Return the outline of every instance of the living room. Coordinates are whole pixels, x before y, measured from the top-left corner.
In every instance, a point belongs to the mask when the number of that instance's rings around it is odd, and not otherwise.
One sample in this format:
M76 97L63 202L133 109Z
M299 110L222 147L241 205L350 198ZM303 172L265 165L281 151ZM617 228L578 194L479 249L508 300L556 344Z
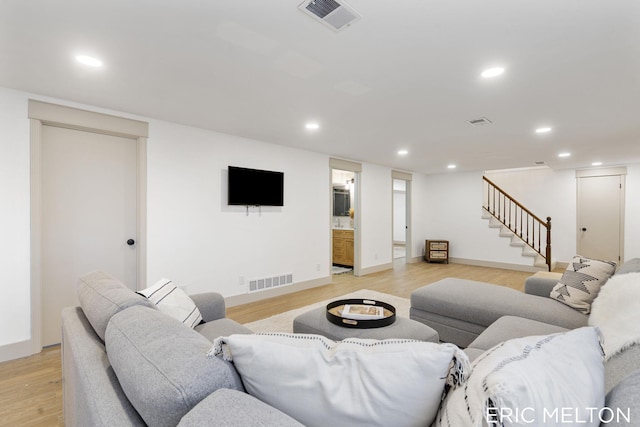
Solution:
M351 2L365 16L341 33L322 26L290 5L286 20L300 30L285 34L279 22L253 18L242 21L243 10L229 4L177 10L162 4L138 9L124 1L95 5L109 23L95 28L124 28L122 39L107 29L105 40L117 40L101 53L107 66L93 71L75 63L70 16L92 15L92 8L73 1L56 5L9 0L0 6L0 26L6 35L0 43L0 55L9 64L0 73L0 234L4 243L0 251L5 278L0 287L0 363L40 352L40 278L37 269L39 242L34 226L34 134L38 133L29 109L33 101L148 123L140 164L144 164L144 226L135 242L145 252L139 289L165 276L181 284L189 295L211 291L222 294L230 306L306 289L331 283L331 162L346 162L359 166L358 267L364 276L393 269L393 172L410 174L410 258L421 263L425 239L448 239L452 264L495 267L530 273L538 269L482 218L483 176L487 175L540 217L552 217L553 259L563 265L577 253L577 171L624 169L623 244L624 260L640 256L640 168L640 136L637 119L638 65L631 52L638 26L638 5L604 6L595 1L554 9L550 2L515 6L497 2L489 8L466 4L474 14L461 13L461 6L439 5L460 31L467 24L469 33L429 33L445 21L423 8L390 10L370 2ZM284 172L284 207L231 207L227 205L227 173L229 165ZM526 37L502 46L505 53L471 47L478 31L491 27L484 19L510 34L520 28ZM309 64L290 51L304 52L305 40L317 47L326 43L333 51L307 54L319 61L327 60L333 72L306 77ZM250 279L288 273L294 282L275 291L249 292ZM174 55L168 62L160 48L141 61L117 56L129 42L135 47L166 44ZM362 57L375 58L376 75L353 59L345 40L367 48ZM504 75L488 83L479 75L487 61L506 60ZM190 54L194 59L203 39L215 44L211 58L188 67L182 65ZM385 36L373 30L367 16L391 20L402 30ZM282 43L277 49L258 43L262 31ZM544 59L561 59L557 77L550 74ZM536 135L534 127L545 121L554 126L546 135ZM471 126L467 121L485 116L494 121L482 127ZM184 28L195 21L202 32L191 35ZM306 120L319 120L319 130L304 129ZM374 35L374 43L366 42L358 27ZM513 19L513 25L504 25L499 9ZM88 32L96 17L77 27ZM488 30L484 42L501 38ZM571 149L571 157L558 158L563 149ZM174 82L163 78L183 72ZM148 34L132 30L140 25ZM113 19L127 14L122 23Z
M30 137L28 105L30 99L148 122L149 134L146 150L147 216L146 245L146 277L149 282L165 275L187 285L188 293L214 290L240 303L247 294L246 279L290 272L295 280L291 290L330 282L330 158L341 157L361 164L360 266L365 273L391 268L392 170L411 171L411 257L417 261L423 254L425 238L449 239L453 261L528 269L532 264L497 236L481 217L482 179L487 164L504 167L531 166L541 158L533 157L516 161L496 161L490 152L491 162L460 163L457 169L447 169L446 163L434 164L444 154L435 152L423 158L430 166L427 171L412 167L395 157L392 165L363 161L367 153L346 155L339 147L327 154L314 148L326 128L313 135L300 127L298 137L308 149L277 144L256 138L244 137L132 113L127 108L113 109L87 97L83 103L72 99L85 99L61 85L49 95L37 86L12 88L9 75L0 91L3 178L0 184L3 206L1 213L4 240L12 243L0 249L7 277L1 288L6 297L0 303L0 361L31 354L38 344L32 342L35 317L32 306L30 195ZM550 168L515 171L528 177L514 195L538 215L553 217L553 258L567 263L576 250L576 170L592 167L584 153L574 153L572 167L546 154ZM284 171L285 175L285 206L278 211L233 209L226 206L224 174L229 165ZM636 144L611 161L603 166L626 166L624 252L628 257L640 253L639 225L630 219L640 215L640 166ZM101 79L82 69L69 82L87 93ZM614 135L632 130L611 128L611 140L601 140L598 152L614 151ZM625 102L605 106L619 117ZM519 144L516 150L530 155L538 150ZM13 79L20 66L6 67ZM621 139L637 141L636 134ZM329 30L319 27L319 34ZM509 178L502 185L509 188Z

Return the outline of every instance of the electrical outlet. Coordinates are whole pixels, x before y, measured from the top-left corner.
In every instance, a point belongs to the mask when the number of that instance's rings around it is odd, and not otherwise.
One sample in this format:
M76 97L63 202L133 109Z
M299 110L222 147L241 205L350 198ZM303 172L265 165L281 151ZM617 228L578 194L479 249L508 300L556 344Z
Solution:
M316 268L319 273L321 270L321 264L317 264Z
M240 286L244 286L245 284L245 280L244 276L240 276L239 279L239 284Z

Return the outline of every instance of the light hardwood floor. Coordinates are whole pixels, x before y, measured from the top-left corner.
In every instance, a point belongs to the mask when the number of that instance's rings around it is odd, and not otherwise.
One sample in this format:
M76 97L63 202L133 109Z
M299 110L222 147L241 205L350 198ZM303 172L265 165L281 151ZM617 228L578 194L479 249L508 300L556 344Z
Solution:
M362 289L369 289L402 297L408 298L413 290L446 277L453 277L481 281L523 290L524 279L532 273L456 264L435 264L419 263L406 265L396 261L394 269L361 277L355 277L350 274L334 276L331 284L253 303L227 308L227 316L241 323L245 323L265 318L286 311ZM45 349L42 353L18 360L0 363L0 426L63 426L61 354L59 345Z

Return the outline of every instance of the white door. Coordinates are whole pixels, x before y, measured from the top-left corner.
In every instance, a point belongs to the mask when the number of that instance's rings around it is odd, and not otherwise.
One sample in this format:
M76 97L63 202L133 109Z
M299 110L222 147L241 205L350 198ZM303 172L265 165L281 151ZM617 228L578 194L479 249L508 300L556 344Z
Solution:
M609 260L618 263L622 260L622 224L624 200L623 195L623 175L612 175L608 176L578 177L578 219L577 242L578 254L587 257L604 260Z
M137 140L51 126L42 126L42 262L41 266L42 282L42 346L60 343L61 329L60 315L62 308L79 304L76 292L78 277L94 270L102 270L119 279L133 290L137 287L137 263L136 244L127 240L136 240L137 198Z

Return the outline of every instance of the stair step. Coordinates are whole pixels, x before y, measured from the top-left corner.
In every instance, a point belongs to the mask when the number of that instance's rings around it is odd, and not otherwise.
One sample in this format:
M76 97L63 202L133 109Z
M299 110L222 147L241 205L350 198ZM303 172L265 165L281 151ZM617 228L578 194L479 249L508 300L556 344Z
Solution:
M522 256L529 258L533 258L533 266L542 270L547 270L548 268L544 259L541 255L522 240L516 233L511 230L499 220L497 218L490 214L483 207L482 212L482 219L486 219L489 221L488 226L491 228L499 228L499 237L510 238L510 246L514 247L521 248ZM555 261L552 261L552 269L555 268Z
M502 237L507 237L512 238L514 237L514 233L507 227L503 225L502 224L499 235Z
M535 261L534 262L534 267L538 267L547 269L548 267L543 257L538 254ZM551 264L551 268L552 270L556 268L557 264L556 260L552 259Z
M492 228L501 228L504 226L500 221L493 217L492 217L489 222L489 227Z

